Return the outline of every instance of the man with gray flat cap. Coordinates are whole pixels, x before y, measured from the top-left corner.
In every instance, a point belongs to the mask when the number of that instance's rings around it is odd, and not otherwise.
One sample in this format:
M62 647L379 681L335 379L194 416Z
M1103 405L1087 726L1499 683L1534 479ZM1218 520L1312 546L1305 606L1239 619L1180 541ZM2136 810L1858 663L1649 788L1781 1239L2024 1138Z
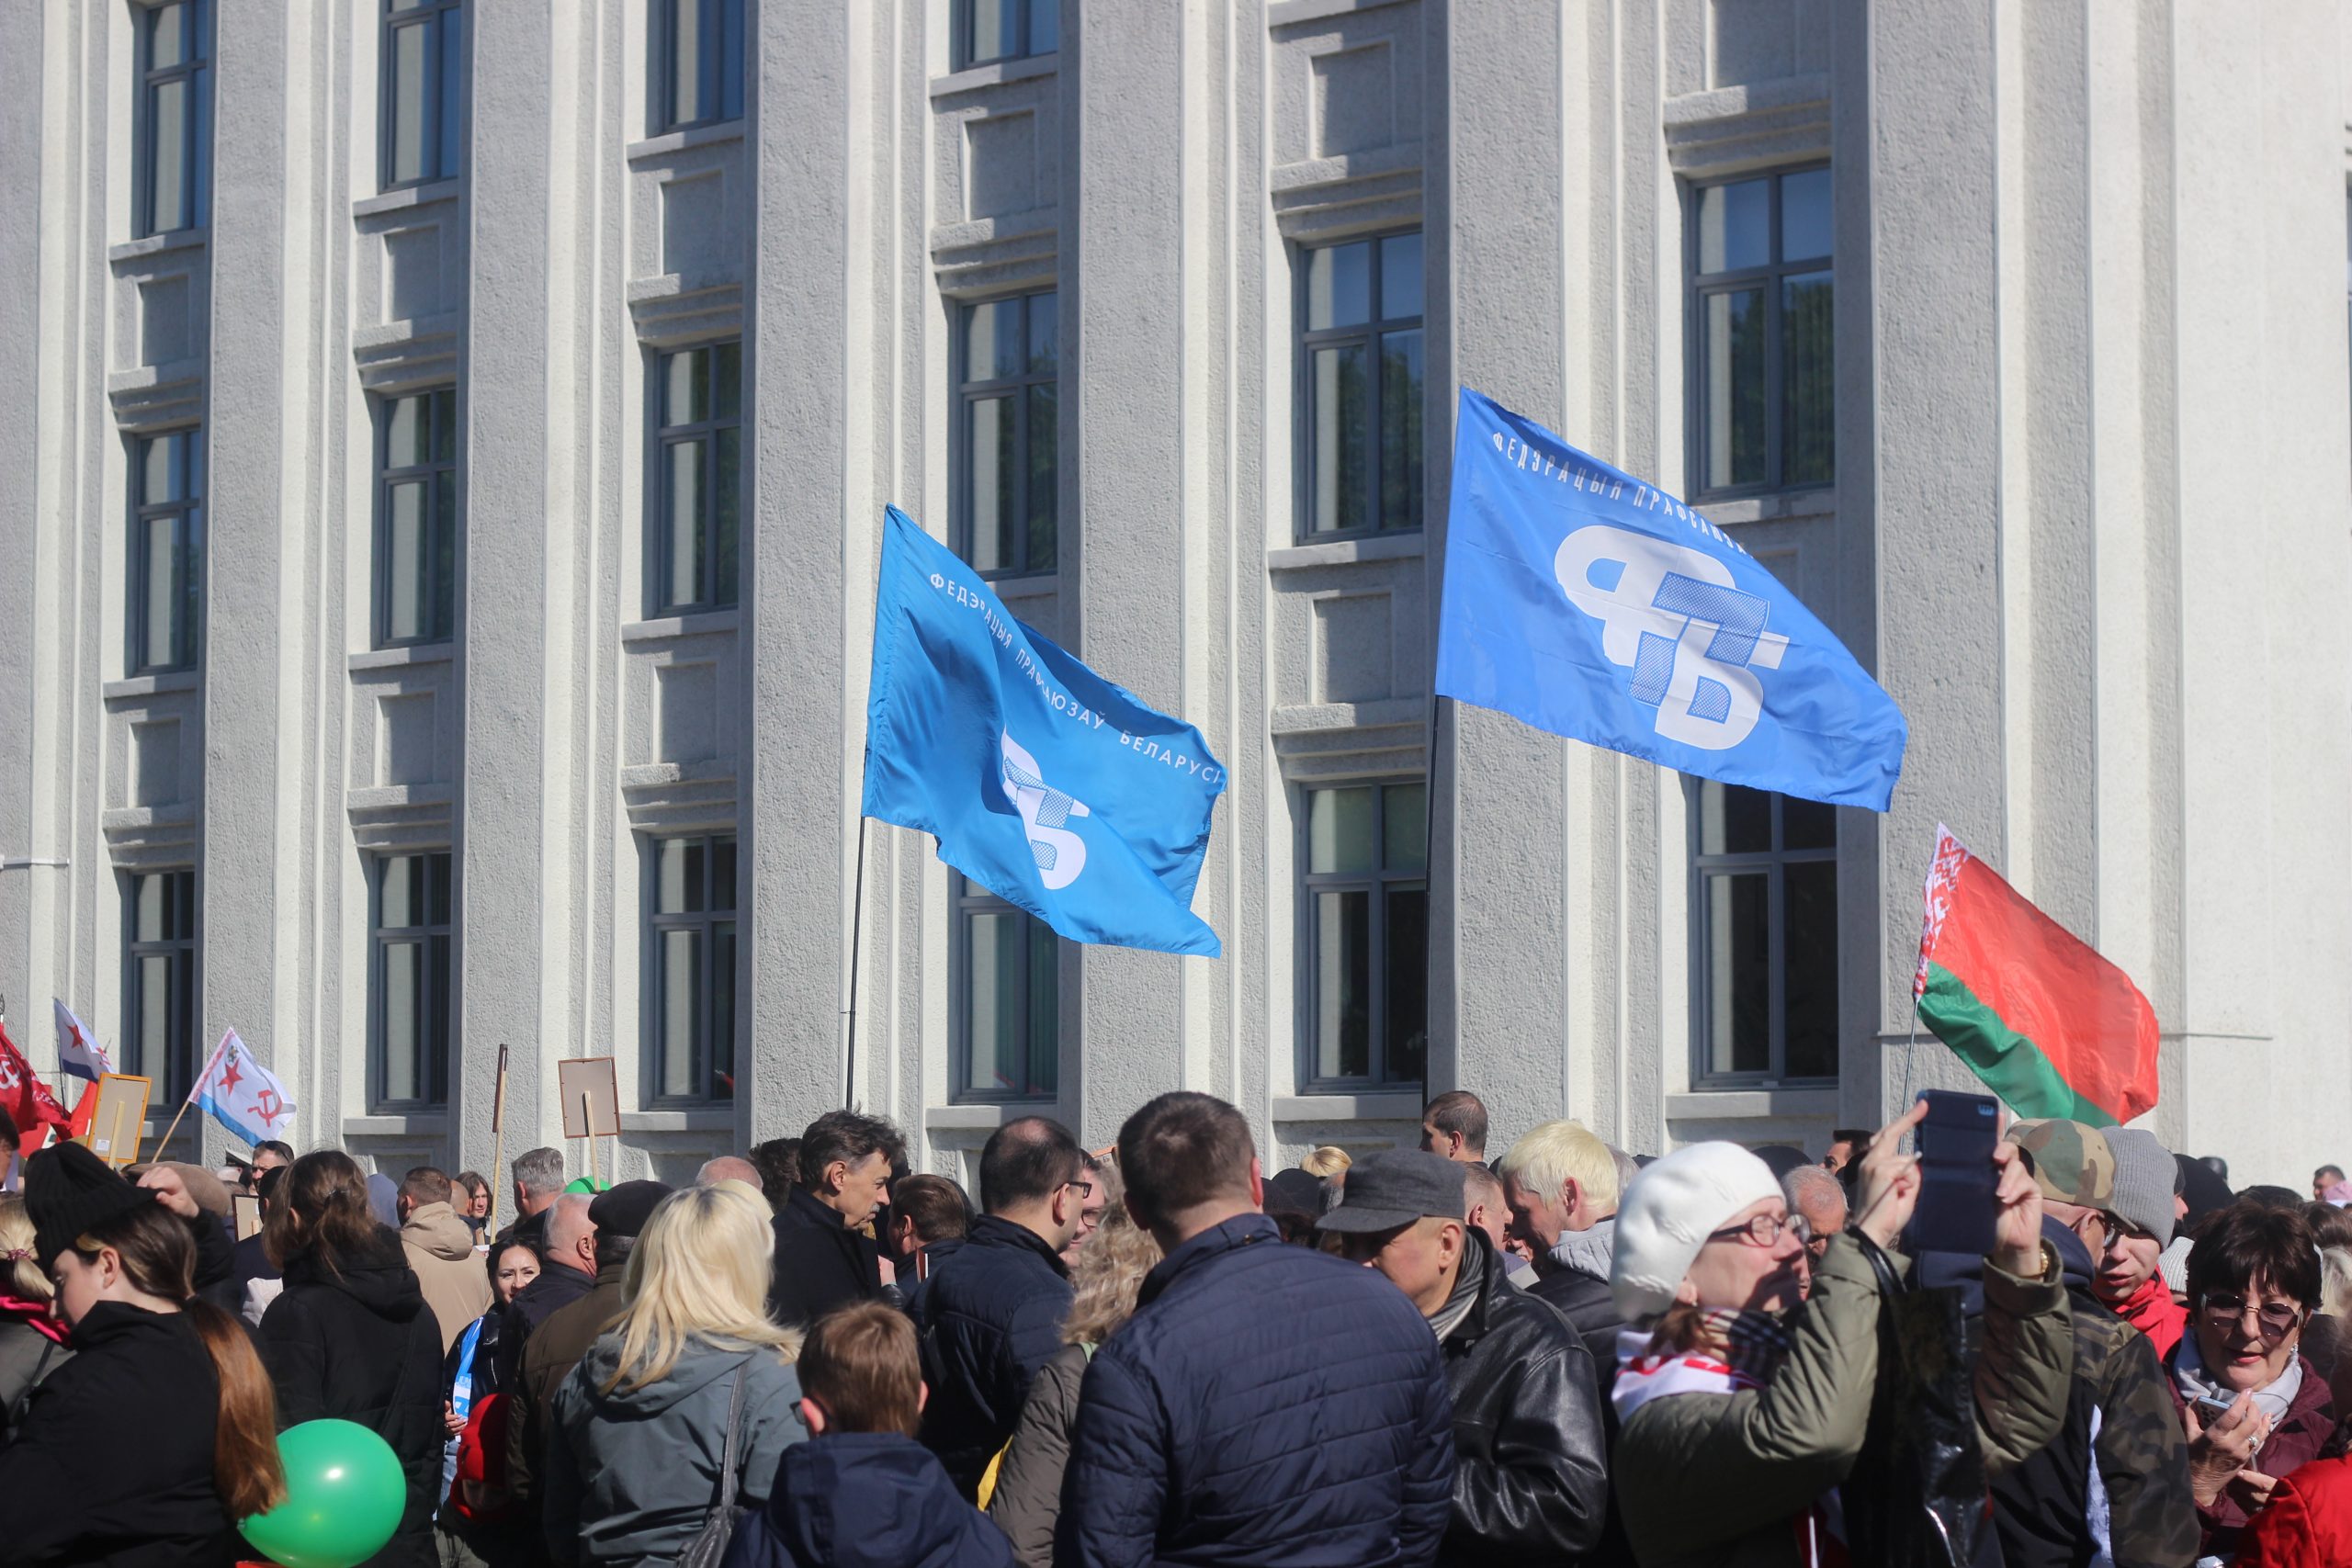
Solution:
M1349 1259L1377 1269L1411 1300L1440 1341L1452 1401L1456 1460L1448 1527L1436 1561L1442 1565L1510 1560L1528 1563L1573 1562L1594 1546L1602 1533L1609 1496L1604 1429L1590 1359L1581 1338L1555 1309L1509 1282L1502 1259L1486 1235L1464 1223L1462 1168L1432 1152L1396 1149L1372 1155L1351 1167L1341 1201L1317 1226Z

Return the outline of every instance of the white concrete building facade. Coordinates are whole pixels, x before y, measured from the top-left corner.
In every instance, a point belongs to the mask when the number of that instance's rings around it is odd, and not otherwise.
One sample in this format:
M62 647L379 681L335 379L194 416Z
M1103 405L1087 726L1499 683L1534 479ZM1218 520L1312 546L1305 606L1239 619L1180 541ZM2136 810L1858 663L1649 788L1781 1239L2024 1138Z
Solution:
M2338 7L1996 0L1226 0L45 1L13 17L0 70L0 996L35 1065L53 1066L47 1000L61 996L167 1098L232 1025L293 1091L299 1145L337 1142L378 1166L489 1167L496 1047L511 1047L504 1154L560 1140L555 1062L615 1057L623 1122L603 1170L683 1179L703 1157L797 1130L848 1092L908 1130L915 1165L954 1173L1003 1117L1043 1108L1100 1145L1144 1098L1185 1086L1238 1101L1275 1156L1410 1138L1426 1090L1476 1089L1507 1138L1561 1113L1637 1152L1710 1136L1810 1144L1966 1073L1932 1041L1906 1048L1919 886L1939 820L2141 982L2165 1028L2160 1136L2286 1183L2352 1150L2351 683L2336 626L2352 593L2352 407L2336 276L2352 139ZM1905 708L1912 748L1889 816L1722 792L1469 708L1429 698L1455 386L1466 383L1703 508L1808 602ZM956 877L902 829L857 826L868 643L882 509L894 501L987 570L1014 612L1148 701L1197 723L1231 773L1194 907L1225 938L1220 961L1065 945Z

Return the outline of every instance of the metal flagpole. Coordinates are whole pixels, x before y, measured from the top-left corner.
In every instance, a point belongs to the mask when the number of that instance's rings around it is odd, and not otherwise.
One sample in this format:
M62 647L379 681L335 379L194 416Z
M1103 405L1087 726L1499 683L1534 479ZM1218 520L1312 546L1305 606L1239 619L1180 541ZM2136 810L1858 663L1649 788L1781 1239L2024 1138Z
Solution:
M854 884L854 899L847 1018L847 1046L845 1061L844 1107L855 1109L855 1067L857 998L860 976L860 942L862 931L863 876L868 818L860 810Z

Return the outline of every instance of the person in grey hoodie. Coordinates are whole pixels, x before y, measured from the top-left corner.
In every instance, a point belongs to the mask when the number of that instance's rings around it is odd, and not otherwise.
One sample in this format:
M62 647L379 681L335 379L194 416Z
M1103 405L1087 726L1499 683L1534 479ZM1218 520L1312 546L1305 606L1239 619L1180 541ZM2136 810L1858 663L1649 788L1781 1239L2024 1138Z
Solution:
M539 1518L550 1559L560 1566L673 1562L702 1529L721 1492L723 1462L733 1430L735 1503L756 1508L768 1497L785 1448L808 1436L795 1408L802 1394L793 1365L800 1337L772 1324L763 1312L771 1269L772 1211L759 1193L742 1182L729 1180L677 1191L660 1202L639 1234L622 1277L622 1314L557 1389L549 1408Z

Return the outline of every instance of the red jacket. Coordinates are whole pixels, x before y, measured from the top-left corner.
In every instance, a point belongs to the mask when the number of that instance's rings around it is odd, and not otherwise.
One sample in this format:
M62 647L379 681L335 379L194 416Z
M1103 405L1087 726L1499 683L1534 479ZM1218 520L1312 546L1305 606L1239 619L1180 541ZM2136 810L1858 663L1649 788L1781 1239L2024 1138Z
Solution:
M2335 1568L2352 1562L2352 1457L2308 1462L2278 1483L2270 1501L2246 1530L2235 1568Z

